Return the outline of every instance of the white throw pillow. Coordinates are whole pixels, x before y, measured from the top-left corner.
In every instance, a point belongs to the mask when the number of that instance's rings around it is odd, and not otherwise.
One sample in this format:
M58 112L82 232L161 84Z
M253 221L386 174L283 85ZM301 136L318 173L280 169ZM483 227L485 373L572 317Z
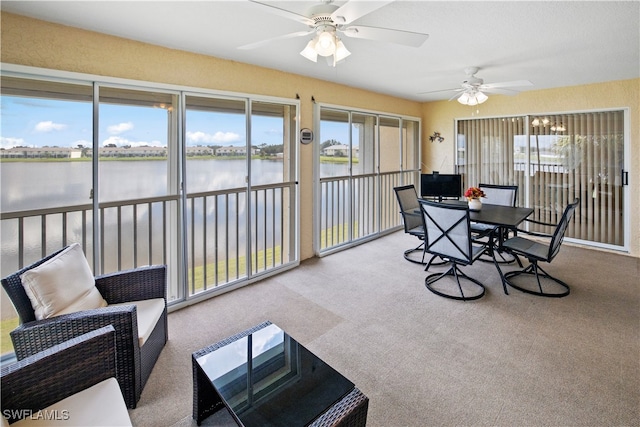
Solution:
M21 276L22 283L34 309L36 318L39 320L63 314L108 306L106 302L95 286L95 279L79 244L74 243L60 253L38 266L25 272Z

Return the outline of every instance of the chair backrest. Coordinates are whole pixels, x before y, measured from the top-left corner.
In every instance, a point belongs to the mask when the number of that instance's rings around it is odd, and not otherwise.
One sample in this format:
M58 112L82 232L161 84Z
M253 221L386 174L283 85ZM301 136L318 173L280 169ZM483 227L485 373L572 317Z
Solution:
M419 213L420 205L418 201L417 193L414 185L407 185L405 186L395 187L394 191L400 207L400 211L403 217L405 232L406 233L415 228L423 225L422 219Z
M465 205L446 204L420 199L420 203L425 229L425 250L430 253L466 265L472 263L473 257L469 211Z
M2 285L15 308L20 319L21 324L37 320L36 319L34 309L29 298L24 289L20 276L27 271L38 266L56 255L66 248L61 249L22 269L6 277L1 280Z
M517 195L518 185L503 185L483 184L479 184L478 187L484 192L487 197L482 199L482 203L516 207Z
M577 197L574 202L567 205L559 222L553 234L552 238L550 242L549 250L547 258L547 262L550 262L558 253L560 249L561 244L564 238L565 233L569 223L580 201Z

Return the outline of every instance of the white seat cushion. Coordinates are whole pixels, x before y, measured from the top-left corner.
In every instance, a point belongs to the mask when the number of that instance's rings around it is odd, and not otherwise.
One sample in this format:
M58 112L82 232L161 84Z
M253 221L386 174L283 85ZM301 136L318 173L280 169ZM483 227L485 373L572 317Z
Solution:
M139 338L139 346L142 347L151 334L162 314L165 307L165 302L163 298L157 298L155 299L144 300L115 304L111 304L108 306L118 306L135 305L137 309L138 334Z
M25 272L20 276L24 289L30 300L35 312L35 317L39 320L73 312L108 306L95 285L95 279L79 244L74 243L50 259L36 267Z
M31 416L12 424L11 427L44 426L50 427L65 426L132 426L131 420L118 383L115 378L110 378L91 387L62 400L40 411L33 412Z

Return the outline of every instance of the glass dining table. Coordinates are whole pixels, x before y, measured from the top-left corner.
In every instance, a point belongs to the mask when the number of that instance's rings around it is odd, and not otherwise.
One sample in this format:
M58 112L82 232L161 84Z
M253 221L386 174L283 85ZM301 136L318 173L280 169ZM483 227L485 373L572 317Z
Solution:
M504 238L507 234L506 231L515 229L529 216L533 213L533 208L516 207L483 203L481 210L470 210L470 218L471 222L496 226L501 230L497 233L498 241L498 248L501 249ZM453 200L445 200L441 203L467 204L467 201Z
M495 227L492 237L495 241L491 255L500 275L505 294L509 294L496 258L495 253L504 253L503 244L510 230L514 230L534 212L533 208L516 207L483 203L481 209L477 210L469 209L469 218L472 223L483 224ZM449 199L440 202L443 203L468 206L467 201ZM516 257L513 258L520 264L520 260ZM420 214L419 208L416 213Z

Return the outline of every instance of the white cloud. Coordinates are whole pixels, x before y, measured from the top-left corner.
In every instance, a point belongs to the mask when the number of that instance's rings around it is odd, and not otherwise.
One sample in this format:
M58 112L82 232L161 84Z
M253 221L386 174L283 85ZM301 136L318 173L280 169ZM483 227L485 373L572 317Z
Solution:
M223 132L219 131L214 134L209 134L199 131L195 132L187 132L186 136L187 138L187 142L193 144L213 143L217 144L220 143L225 144L240 141L240 135L236 133L232 132Z
M6 149L18 146L24 146L24 139L20 138L4 137L0 137L0 148L2 148Z
M115 125L108 126L107 130L109 134L116 135L117 135L130 130L134 128L134 126L132 122L128 122L124 123L120 123Z
M143 146L147 146L162 147L167 145L160 142L156 140L148 141L134 141L124 138L117 136L111 136L103 141L101 145L105 146L109 144L113 144L119 147L125 146L138 147Z
M44 132L59 131L64 129L68 126L64 124L55 123L51 121L43 121L38 123L35 127L35 131L40 132Z

